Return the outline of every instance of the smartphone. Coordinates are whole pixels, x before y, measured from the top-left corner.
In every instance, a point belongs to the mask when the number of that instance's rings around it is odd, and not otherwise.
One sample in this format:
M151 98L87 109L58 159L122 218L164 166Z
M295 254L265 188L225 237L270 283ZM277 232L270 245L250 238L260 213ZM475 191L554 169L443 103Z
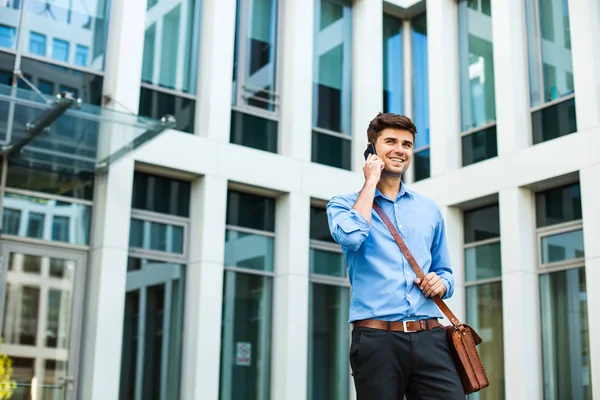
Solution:
M374 147L374 143L370 141L364 153L365 160L368 158L369 154L373 154L375 155L377 154Z

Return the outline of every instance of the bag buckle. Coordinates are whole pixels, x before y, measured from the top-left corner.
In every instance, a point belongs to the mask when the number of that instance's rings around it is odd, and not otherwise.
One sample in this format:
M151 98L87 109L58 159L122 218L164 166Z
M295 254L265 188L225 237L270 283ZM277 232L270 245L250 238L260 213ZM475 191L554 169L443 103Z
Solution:
M407 333L416 332L418 331L416 330L409 330L407 326L407 323L411 322L415 322L418 320L406 320L402 321L403 328L403 332Z

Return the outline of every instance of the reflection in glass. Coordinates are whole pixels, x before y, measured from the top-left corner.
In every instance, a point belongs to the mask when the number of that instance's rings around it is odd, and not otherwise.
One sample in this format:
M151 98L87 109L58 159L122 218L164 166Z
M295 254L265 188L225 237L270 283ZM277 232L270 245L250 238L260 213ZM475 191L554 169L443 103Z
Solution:
M529 62L529 69L531 101L531 106L534 107L574 93L571 40L568 2L560 0L545 1L527 0L525 1ZM536 20L536 4L539 14L539 26Z
M418 133L415 138L414 148L418 149L430 145L429 97L428 79L428 53L427 20L425 13L415 17L412 21L413 84L413 119ZM422 165L419 169L415 169L415 176L416 180L428 178L430 176L429 171L429 152L421 158Z
M185 181L136 171L134 175L133 193L132 200L132 207L136 209L184 217L189 217L189 212L191 185L190 181Z
M472 133L462 137L462 165L465 166L486 160L497 156L497 143L496 126L491 126L491 127Z
M51 59L71 64L75 64L100 71L104 69L104 60L107 38L110 0L103 0L56 2L50 2L39 0L28 0L24 21L25 37L33 31L37 34L50 38L52 44ZM74 49L78 46L84 46L91 50L91 55L84 64L79 64ZM25 49L32 49L27 46L21 46ZM30 51L33 55L37 53Z
M312 136L312 152L311 161L314 162L330 166L347 170L351 170L351 141L344 138L313 131Z
M183 265L136 259L141 268L127 272L123 329L123 348L121 362L120 394L118 399L125 400L138 398L145 399L179 399L179 383L181 376L182 333L183 325L185 276L185 270Z
M319 250L310 248L310 272L313 274L319 274L337 277L346 277L346 266L343 254L341 253Z
M159 119L167 115L172 115L176 120L176 125L174 129L184 132L190 133L194 133L195 113L195 101L188 98L176 96L142 87L141 90L139 108L139 114L143 116Z
M538 110L532 113L532 130L533 144L537 144L546 141L554 139L577 131L577 123L575 102L575 98L572 98Z
M48 291L48 308L45 337L46 347L53 348L59 348L66 349L68 346L70 323L70 312L71 297L69 291L53 289Z
M20 357L11 357L13 370L12 379L16 381L17 386L14 391L12 398L15 399L31 399L31 394L32 390L31 386L31 382L35 375L35 364L36 360L32 358Z
M404 94L403 81L403 63L402 40L402 21L387 14L383 14L383 87L384 91L383 96L383 108L384 112L390 112L398 114L403 114L403 98Z
M46 40L46 36L42 34L31 31L30 33L29 48L29 52L32 54L44 57L46 54L46 46L47 48Z
M67 363L63 361L51 360L45 360L44 365L44 371L43 384L41 389L42 395L41 399L61 399L65 398L65 392L64 377L67 376Z
M230 190L228 191L226 224L231 225L270 232L274 232L275 228L275 199L247 193Z
M270 400L270 373L272 314L272 278L268 277L226 271L224 282L223 317L222 326L221 351L220 400Z
M574 231L547 236L542 238L542 263L545 264L554 262L558 262L581 258L585 256L583 241L583 230L579 229Z
M575 399L592 400L590 364L589 333L588 326L586 282L584 267L571 270L539 275L542 341L543 381L544 399Z
M466 287L466 299L467 311L466 318L484 341L477 347L490 383L489 387L482 391L469 395L469 399L484 400L504 400L504 367L503 334L502 287L501 281L487 284Z
M470 210L464 212L464 239L465 243L469 243L498 237L500 236L499 207L498 204L492 205Z
M184 228L180 226L150 221L143 220L132 218L130 226L130 237L129 246L135 248L147 250L182 254L184 249L183 244Z
M335 243L331 235L329 228L328 221L325 208L311 206L310 211L310 239L330 242Z
M4 196L4 209L3 220L10 220L10 231L6 231L7 234L24 237L28 237L51 241L62 241L72 244L85 245L89 244L89 231L91 215L91 206L75 203L71 203L57 200L28 196L7 192ZM61 231L59 236L55 236L53 232L53 225L44 221L51 221L55 218L63 218L69 221L68 226L62 226L65 230ZM17 215L20 220L16 223Z
M200 12L199 2L195 0L180 0L167 7L151 7L146 13L146 32L144 45L142 81L154 85L174 90L193 94L196 92L198 64Z
M430 151L428 147L427 149L414 153L413 157L414 161L413 160L414 170L414 178L415 182L421 180L426 179L430 177Z
M274 238L265 236L235 231L227 229L225 237L225 265L229 267L237 267L270 272L274 271Z
M309 302L309 341L308 374L308 398L312 400L348 400L349 376L348 354L349 338L348 323L349 289L345 287L339 287L312 283L310 287Z
M460 0L458 10L460 77L461 109L462 117L462 132L467 131L490 123L496 120L495 101L493 54L492 25L490 0L482 0L485 6L472 8L468 6L468 0ZM489 10L489 14L483 12Z
M274 120L268 119L245 113L232 110L231 123L230 142L257 149L277 153L278 126L278 122Z
M550 189L542 192L536 193L536 215L537 227L542 227L582 219L581 197L580 184L577 183Z
M17 38L20 20L21 8L22 0L8 0L3 2L2 2L0 6L2 10L2 23L0 23L0 47L16 50L17 44Z
M21 216L21 211L5 207L4 206L3 213L3 218L2 229L4 234L14 235L18 235L20 230Z
M501 253L500 242L466 248L464 258L466 277L466 282L473 281L501 277Z
M324 0L315 0L315 27L314 48L315 56L313 74L314 87L313 92L313 126L350 135L351 115L351 73L352 55L351 51L352 43L352 12L350 6L343 6L336 2ZM338 147L337 152L341 151Z
M5 307L5 311L3 325L3 338L6 344L37 346L38 330L38 322L40 302L40 288L12 283L15 277L11 278L14 274L23 274L22 269L14 269L19 267L14 264L19 262L19 255L14 256L12 254L9 262L13 263L14 272L8 273L6 288Z
M238 14L236 30L237 34L236 41L236 56L234 62L233 105L247 105L275 112L276 71L277 27L277 0L238 0Z

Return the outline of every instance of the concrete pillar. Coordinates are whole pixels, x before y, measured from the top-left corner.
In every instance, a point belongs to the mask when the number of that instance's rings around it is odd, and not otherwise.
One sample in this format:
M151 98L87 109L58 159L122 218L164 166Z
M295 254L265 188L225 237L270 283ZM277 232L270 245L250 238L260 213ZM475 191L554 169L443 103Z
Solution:
M271 382L273 399L303 400L307 398L308 333L309 283L309 255L310 197L304 194L290 193L279 198L277 205L276 224L275 269L273 314L274 328L273 353L274 358Z
M313 88L313 73L314 41L309 39L313 37L314 17L314 1L298 0L287 0L279 3L282 8L282 16L278 39L281 63L276 70L281 74L280 105L280 123L279 132L280 150L282 155L305 161L311 161L311 143Z
M538 324L539 306L537 287L538 276L537 271L537 248L534 193L529 190L514 187L501 190L499 195L502 271L503 314L505 395L506 399L536 399L542 396L541 384L542 380L541 367L540 329Z
M227 182L225 178L210 175L194 182L192 188L192 196L190 236L190 253L186 276L186 292L185 311L182 366L182 383L181 387L182 399L196 399L217 400L219 396L220 352L223 287L225 235L223 230L226 218Z
M442 213L444 218L446 235L455 284L453 296L445 301L452 311L461 322L466 322L465 293L464 255L464 233L463 213L461 209L454 207L442 207ZM447 325L450 325L450 321L446 319L442 322Z
M228 143L230 137L232 94L232 81L234 54L236 11L236 0L202 0L200 50L197 93L195 133L220 142Z
M596 290L596 285L600 280L600 249L598 245L600 238L600 210L598 206L600 199L600 189L598 183L600 179L600 164L580 171L580 179L582 206L585 258L587 300L588 312L587 310L589 337L591 373L592 398L600 398L600 342L596 338L600 337L600 315L595 312L600 306L600 291Z
M427 0L428 57L429 63L429 106L430 112L431 176L435 177L461 167L460 108L459 77L457 11L457 0ZM440 69L435 67L444 65L444 68Z
M383 111L383 2L379 0L357 0L353 2L352 59L352 159L352 170L361 173L364 165L363 153L368 142L367 137L367 130L369 123L379 112Z
M529 105L528 64L526 48L527 42L527 36L525 26L525 8L522 0L508 0L504 2L491 1L492 11L493 50L494 62L498 152L499 156L510 153L529 146L531 142L530 126L531 116Z
M569 11L574 85L578 132L600 125L600 3L596 0L568 0Z
M79 397L94 400L119 397L121 355L127 264L129 241L129 227L134 167L134 161L129 155L110 166L106 174L98 176L96 180L93 213L93 227L90 253L86 315L93 317L85 319L82 364L79 391ZM115 100L109 103L108 107L126 112L137 111L139 103L143 46L138 45L144 40L145 21L138 16L145 14L146 4L145 0L132 0L124 2L117 2L111 6L110 13L111 28L108 36L103 93ZM124 144L123 137L133 138L132 127L121 128L117 123L100 125L99 156L115 151Z

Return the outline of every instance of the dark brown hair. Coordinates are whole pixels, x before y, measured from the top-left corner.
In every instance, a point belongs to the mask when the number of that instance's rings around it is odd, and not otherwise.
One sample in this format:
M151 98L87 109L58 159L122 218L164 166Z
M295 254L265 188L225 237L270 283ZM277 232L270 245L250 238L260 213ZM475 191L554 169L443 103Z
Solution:
M374 143L382 130L389 128L409 131L413 136L413 141L416 134L416 127L410 118L406 116L392 113L379 113L370 123L367 132L368 141Z

